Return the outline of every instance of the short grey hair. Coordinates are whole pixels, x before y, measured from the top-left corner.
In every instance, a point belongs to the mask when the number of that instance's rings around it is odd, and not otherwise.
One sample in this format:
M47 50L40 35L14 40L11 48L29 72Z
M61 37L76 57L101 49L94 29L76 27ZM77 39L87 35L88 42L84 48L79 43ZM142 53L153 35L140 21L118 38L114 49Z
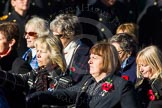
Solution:
M25 30L26 29L31 26L32 26L35 32L37 33L38 37L42 37L40 36L51 34L49 23L48 21L44 19L37 16L33 16L30 20L29 19L25 26Z
M80 35L82 31L80 23L78 17L74 15L70 14L59 14L55 19L51 21L50 25L50 29L53 31L56 30L60 30L60 31L63 35L63 36L67 38L71 38L77 35Z

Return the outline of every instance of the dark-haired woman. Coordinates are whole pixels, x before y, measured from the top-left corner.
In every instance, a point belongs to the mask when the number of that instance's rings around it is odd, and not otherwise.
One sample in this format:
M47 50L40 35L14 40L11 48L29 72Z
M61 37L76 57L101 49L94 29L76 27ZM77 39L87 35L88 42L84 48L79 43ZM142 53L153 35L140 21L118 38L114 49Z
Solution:
M139 47L137 47L138 45L136 41L133 36L129 35L130 34L120 33L122 34L117 34L113 36L110 40L110 43L115 46L116 49L118 53L121 65L121 68L119 72L117 72L117 74L125 79L131 81L134 85L135 83L137 78L136 77L136 62L135 62L137 49Z

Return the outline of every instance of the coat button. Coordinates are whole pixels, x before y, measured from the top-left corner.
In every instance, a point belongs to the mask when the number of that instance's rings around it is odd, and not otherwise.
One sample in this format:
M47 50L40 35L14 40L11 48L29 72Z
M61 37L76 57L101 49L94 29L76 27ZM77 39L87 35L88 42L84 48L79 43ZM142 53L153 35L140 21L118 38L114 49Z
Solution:
M106 30L103 28L101 28L101 31L104 32Z
M52 3L48 2L48 6L51 6L51 4Z
M101 18L99 18L100 23L102 21L104 20Z

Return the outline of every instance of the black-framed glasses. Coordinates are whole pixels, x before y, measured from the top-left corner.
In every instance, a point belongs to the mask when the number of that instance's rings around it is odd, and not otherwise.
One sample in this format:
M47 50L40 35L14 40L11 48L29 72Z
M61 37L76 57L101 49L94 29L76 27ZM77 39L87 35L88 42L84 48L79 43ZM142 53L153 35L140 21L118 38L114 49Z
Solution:
M27 33L29 36L38 37L36 35L38 34L35 32L25 32L24 34L26 37Z

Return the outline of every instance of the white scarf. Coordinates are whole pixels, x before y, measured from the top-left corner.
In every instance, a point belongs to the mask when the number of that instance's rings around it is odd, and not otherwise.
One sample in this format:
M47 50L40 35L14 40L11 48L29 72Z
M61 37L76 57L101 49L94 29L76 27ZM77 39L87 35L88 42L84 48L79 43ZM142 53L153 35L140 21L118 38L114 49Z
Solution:
M75 52L80 45L81 44L80 39L76 39L78 40L74 40L69 43L64 49L64 56L66 61L67 67L70 67L70 65L72 62L73 57L75 53Z

